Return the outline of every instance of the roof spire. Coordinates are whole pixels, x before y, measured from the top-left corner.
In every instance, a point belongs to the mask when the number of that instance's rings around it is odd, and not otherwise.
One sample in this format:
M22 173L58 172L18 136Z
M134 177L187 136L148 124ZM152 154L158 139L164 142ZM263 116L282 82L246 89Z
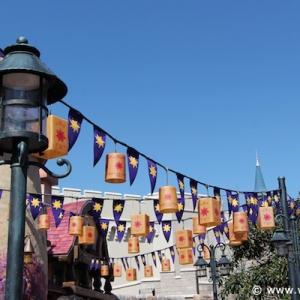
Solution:
M256 168L255 179L255 183L254 192L263 192L267 191L261 170L260 165L258 159L258 155L256 150Z

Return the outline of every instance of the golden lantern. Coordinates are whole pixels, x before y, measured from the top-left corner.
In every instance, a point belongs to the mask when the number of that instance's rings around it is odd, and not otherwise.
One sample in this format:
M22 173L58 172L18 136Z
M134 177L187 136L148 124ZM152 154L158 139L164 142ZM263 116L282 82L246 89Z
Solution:
M193 246L192 231L188 229L181 229L175 231L176 241L176 247L179 248L192 248Z
M170 263L170 259L164 258L163 258L161 262L162 271L169 271L171 270Z
M109 183L122 183L126 182L126 172L125 155L121 153L113 152L115 153L111 153L107 154L106 159L106 160L105 181Z
M113 264L113 273L114 277L121 277L122 275L122 266L119 264Z
M50 228L50 217L49 215L45 213L46 214L40 214L39 217L38 222L38 226L39 230L49 230Z
M160 213L173 213L178 212L178 205L176 189L174 186L164 186L160 188L159 189L159 209Z
M105 277L109 276L109 267L108 263L104 260L102 264L101 263L100 271L101 277Z
M81 244L87 245L91 245L95 243L95 228L94 226L84 225L82 228L82 235L79 235L78 238L78 243Z
M248 221L247 213L245 212L234 212L233 215L233 230L235 234L240 234L248 232L249 228Z
M257 227L261 230L272 230L275 228L275 224L273 207L269 206L267 207L259 207L258 210L258 216Z
M238 245L239 245L243 242L242 241L243 234L236 234L234 231L233 224L232 220L231 222L228 222L229 234L229 244L233 246Z
M83 224L84 218L81 216L72 216L71 218L70 216L69 229L69 235L79 236L83 234Z
M149 216L146 214L134 214L132 215L131 216L131 234L137 236L148 236L149 234L150 227Z
M34 153L31 155L44 159L50 159L59 157L64 156L68 154L68 146L69 148L68 139L68 121L53 115L49 115L47 118L46 136L47 136L49 144L48 143L48 148L41 153Z
M199 224L203 225L207 227L215 226L219 226L221 223L220 202L214 198L209 197L211 198L201 198L198 202L198 212Z
M206 232L206 226L202 225L199 224L199 221L198 216L193 218L193 233L198 235L203 234L207 233Z
M192 264L193 262L193 256L192 249L190 248L185 248L183 249L178 249L179 260L179 264L184 265L188 264Z
M133 281L137 280L137 273L135 268L130 268L126 269L126 280L129 281Z
M144 268L144 277L152 277L153 275L153 269L151 265L145 265Z
M133 236L128 239L128 253L132 254L135 253L139 253L140 251L139 245L139 241L138 237L134 236Z

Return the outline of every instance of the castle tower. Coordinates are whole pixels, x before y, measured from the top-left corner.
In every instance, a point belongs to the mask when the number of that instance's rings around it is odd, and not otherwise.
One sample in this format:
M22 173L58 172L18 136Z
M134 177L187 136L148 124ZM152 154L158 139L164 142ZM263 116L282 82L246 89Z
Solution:
M254 192L263 192L267 191L267 190L262 173L260 165L258 159L257 150L256 153L256 164L255 181Z

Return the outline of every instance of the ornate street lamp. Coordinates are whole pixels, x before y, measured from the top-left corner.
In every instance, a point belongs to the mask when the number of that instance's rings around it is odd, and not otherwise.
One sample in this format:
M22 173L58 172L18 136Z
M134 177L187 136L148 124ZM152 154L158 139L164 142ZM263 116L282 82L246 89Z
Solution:
M45 135L46 129L46 120L48 113L47 104L51 104L62 99L67 93L67 86L39 59L40 53L36 48L29 45L26 38L20 37L15 44L4 49L4 57L0 64L0 152L12 154L10 160L0 160L0 165L10 164L11 170L10 214L9 221L6 278L6 287L5 300L11 300L22 299L24 247L25 219L25 206L27 179L27 170L29 165L34 165L45 170L50 175L59 178L66 177L71 171L71 164L66 160L60 158L57 162L58 166L67 165L67 171L61 175L54 174L41 163L29 160L28 155L37 152L42 153L48 146L48 140Z
M300 243L298 229L299 217L297 217L293 214L289 215L288 210L286 189L284 176L278 178L279 183L280 197L282 213L275 216L275 221L277 228L271 240L274 244L277 256L283 257L287 257L288 263L288 274L290 286L293 290L298 292L291 293L291 300L299 300L300 298L299 292L300 288ZM280 218L283 224L283 229L280 228Z
M208 245L202 245L209 251L210 257L210 262L208 263L204 260L201 254L204 250L201 244L198 245L197 250L199 254L198 260L196 261L194 265L196 268L196 276L197 292L199 295L199 278L207 277L207 267L210 267L210 275L209 280L213 282L213 294L214 300L217 300L217 283L220 279L220 276L228 276L230 273L231 261L226 257L225 252L226 245L223 243L219 243L215 245L206 246ZM216 257L215 252L217 248L220 248L222 252L222 255L219 261L216 261Z

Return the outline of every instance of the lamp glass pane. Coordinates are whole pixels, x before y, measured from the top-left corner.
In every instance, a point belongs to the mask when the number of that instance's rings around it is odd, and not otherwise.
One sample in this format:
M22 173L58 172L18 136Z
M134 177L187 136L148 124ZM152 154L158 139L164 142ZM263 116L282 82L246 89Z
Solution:
M8 73L10 74L5 74L3 77L3 86L10 89L26 91L35 90L39 88L40 81L40 77L38 75L27 73Z

